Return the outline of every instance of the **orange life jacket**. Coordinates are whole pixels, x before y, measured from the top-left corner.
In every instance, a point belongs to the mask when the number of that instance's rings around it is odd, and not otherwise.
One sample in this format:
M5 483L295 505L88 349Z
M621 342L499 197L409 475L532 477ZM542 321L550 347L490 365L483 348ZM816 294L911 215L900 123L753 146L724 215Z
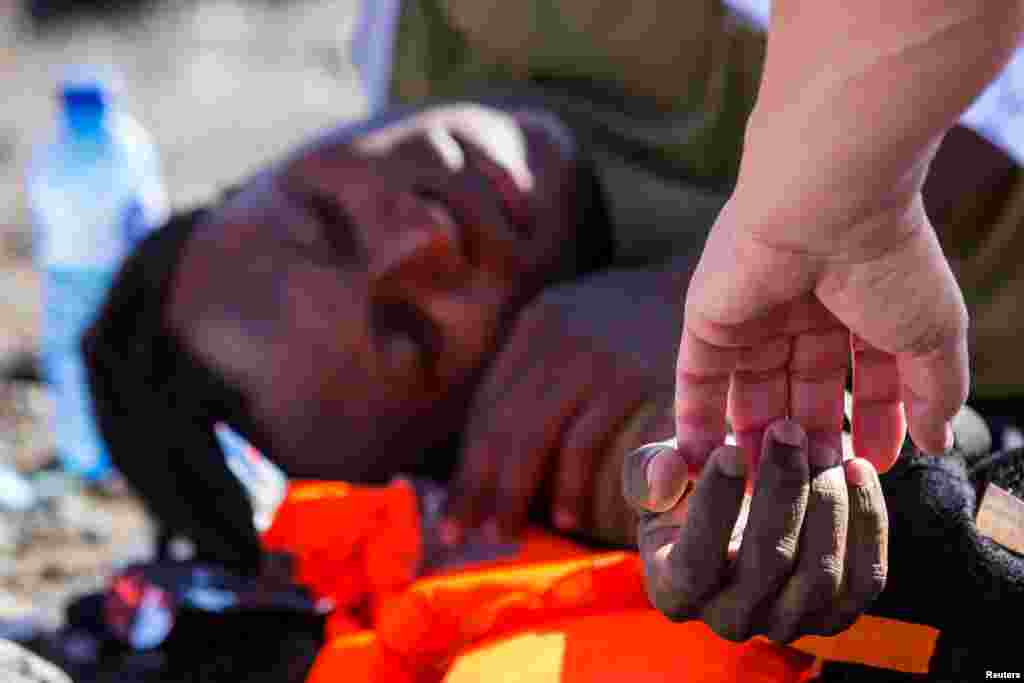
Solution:
M326 642L307 678L307 683L360 682L405 683L466 683L470 681L514 680L532 683L597 683L605 681L664 681L668 673L676 682L800 682L814 679L824 659L855 662L910 672L925 672L938 635L934 628L865 616L843 634L830 638L806 637L787 647L757 637L739 645L722 639L700 622L673 624L651 608L645 594L640 559L632 552L596 553L563 538L532 528L515 556L433 576L415 576L422 553L416 497L411 486L401 481L381 488L360 487L338 482L295 482L262 539L268 550L292 552L297 562L297 580L309 587L319 599L332 601L334 609L327 623Z

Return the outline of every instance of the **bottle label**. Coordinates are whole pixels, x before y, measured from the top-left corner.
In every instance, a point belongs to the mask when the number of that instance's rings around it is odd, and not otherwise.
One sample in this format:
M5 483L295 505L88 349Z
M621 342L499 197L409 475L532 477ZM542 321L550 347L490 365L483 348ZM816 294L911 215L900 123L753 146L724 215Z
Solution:
M42 342L44 368L55 399L54 431L58 456L67 471L89 479L102 479L110 474L110 466L104 445L95 424L94 411L87 384L84 364L79 344L82 334L94 318L111 284L114 274L110 269L51 267L46 270L44 282L43 338Z

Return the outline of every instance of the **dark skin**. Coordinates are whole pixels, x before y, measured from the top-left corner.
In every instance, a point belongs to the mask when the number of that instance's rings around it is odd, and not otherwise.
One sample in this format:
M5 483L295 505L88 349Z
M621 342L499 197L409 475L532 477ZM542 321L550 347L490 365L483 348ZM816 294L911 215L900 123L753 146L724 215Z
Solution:
M523 527L529 502L540 494L553 500L555 525L611 542L634 542L638 528L630 504L645 509L639 528L640 549L652 570L654 603L677 619L701 618L732 639L763 632L784 641L805 632L827 632L870 605L885 564L885 506L870 465L821 467L836 458L815 453L804 439L783 449L767 446L745 540L738 546L733 532L746 486L745 472L722 456L722 475L684 490L646 491L649 473L673 460L655 457L626 459L626 499L622 494L623 453L672 433L672 361L680 298L693 264L687 259L646 271L611 270L555 287L575 268L574 159L563 129L534 113L458 107L433 110L353 139L329 134L252 179L230 201L213 211L186 249L171 294L168 321L190 348L246 394L267 455L293 476L382 481L417 464L426 449L464 432L449 520L441 534L454 544L463 530L478 525L496 536L514 536ZM681 526L701 545L665 543L664 530ZM702 588L680 607L680 580ZM735 564L728 561L730 542L739 548ZM780 543L791 552L777 558Z
M671 347L667 343L678 329L678 308L670 292L676 291L676 273L686 273L693 266L683 257L670 267L659 271L611 270L592 275L581 281L548 289L523 309L474 395L463 436L464 448L452 486L457 495L444 530L448 539L457 540L462 529L480 526L494 535L515 539L525 523L528 501L541 494L550 502L553 525L564 531L594 531L602 526L607 540L631 540L633 533L609 528L608 514L621 508L616 487L610 488L597 481L602 473L597 455L625 449L672 434L667 400L671 393ZM521 428L519 415L538 428ZM620 444L629 429L637 432ZM593 496L595 485L606 493Z
M479 369L497 346L507 319L553 278L572 267L573 224L568 218L572 165L548 123L537 121L520 127L508 116L474 110L438 111L415 120L410 131L393 128L360 138L358 146L328 136L252 180L202 227L183 257L170 317L200 354L222 368L253 398L253 411L272 441L266 448L289 474L379 481L412 464L425 449L446 439L464 414ZM519 153L519 164L500 165L495 158ZM535 162L531 169L522 164L527 149ZM516 182L538 189L527 194Z

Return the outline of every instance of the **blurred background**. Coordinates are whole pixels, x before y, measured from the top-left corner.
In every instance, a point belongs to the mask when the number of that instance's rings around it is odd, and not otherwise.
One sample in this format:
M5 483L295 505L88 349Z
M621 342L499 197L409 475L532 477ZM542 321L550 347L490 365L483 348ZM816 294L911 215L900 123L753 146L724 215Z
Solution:
M151 133L162 157L165 182L174 208L195 205L322 127L359 115L362 103L346 47L356 16L355 1L198 0L194 2L137 0L0 0L0 240L7 260L29 256L30 231L22 179L32 144L48 131L55 114L55 86L64 65L71 63L113 64L124 79L123 103ZM12 294L26 284L23 276L4 271L1 300L5 309L0 327L3 331L0 352L12 345L11 335L32 335L31 304L35 297Z
M365 108L349 58L348 41L356 19L356 0L194 0L0 0L0 364L13 364L38 347L40 294L38 274L32 264L32 229L23 181L33 146L51 131L56 113L56 84L66 64L112 65L121 76L123 105L151 134L161 157L164 180L173 210L198 205L320 129L358 116ZM138 502L122 492L90 490L60 476L52 461L52 440L45 421L53 403L37 383L17 380L0 384L0 637L25 637L17 630L58 623L69 596L100 586L113 568L147 553L152 538ZM28 482L44 503L25 511L14 498L21 483Z

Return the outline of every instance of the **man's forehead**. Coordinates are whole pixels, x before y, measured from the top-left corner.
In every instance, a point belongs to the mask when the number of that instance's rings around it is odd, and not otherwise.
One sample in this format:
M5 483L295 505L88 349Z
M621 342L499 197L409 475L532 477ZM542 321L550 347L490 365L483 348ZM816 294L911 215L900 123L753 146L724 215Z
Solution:
M272 168L258 174L248 181L243 189L235 193L212 211L197 229L194 241L197 245L196 251L208 252L220 259L237 252L251 252L258 248L280 242L281 221L269 220L282 208L279 193L271 191L278 171Z
M231 219L231 212L216 211L200 226L185 248L176 279L172 304L179 319L194 322L205 319L264 320L274 317L275 290L282 268L286 267L288 255L266 226L253 221Z

